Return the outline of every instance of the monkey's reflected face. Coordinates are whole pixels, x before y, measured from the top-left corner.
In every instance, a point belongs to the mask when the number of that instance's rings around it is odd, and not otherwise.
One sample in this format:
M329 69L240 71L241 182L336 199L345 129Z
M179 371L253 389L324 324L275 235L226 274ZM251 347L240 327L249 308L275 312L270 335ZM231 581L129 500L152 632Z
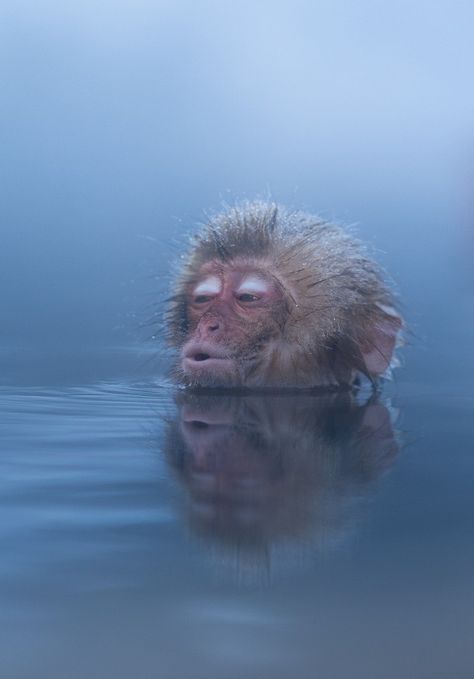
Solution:
M261 364L264 354L263 349L279 334L286 315L286 302L280 283L263 268L242 264L226 265L222 263L212 263L202 267L197 280L191 282L187 294L187 314L190 338L181 349L181 364L185 379L189 384L199 386L235 386L252 383L252 376Z
M374 398L365 404L358 404L352 394L343 393L314 396L215 395L180 392L177 396L179 416L168 423L166 455L187 490L189 518L198 533L224 544L254 547L283 539L325 534L335 536L344 530L348 510L354 511L354 499L363 497L373 481L391 465L399 449L388 410Z
M246 433L235 429L230 413L223 413L219 411L203 412L198 408L189 409L185 406L182 411L181 432L186 448L193 453L188 459L188 482L192 486L196 511L213 511L209 506L209 501L229 503L244 503L247 514L256 501L259 505L267 494L270 486L271 472L268 465L249 442Z

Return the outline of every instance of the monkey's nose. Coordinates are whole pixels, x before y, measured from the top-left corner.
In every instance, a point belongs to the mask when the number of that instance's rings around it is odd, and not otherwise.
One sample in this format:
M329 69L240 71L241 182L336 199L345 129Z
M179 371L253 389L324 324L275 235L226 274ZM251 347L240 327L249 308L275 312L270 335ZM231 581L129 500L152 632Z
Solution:
M216 332L221 329L221 324L219 320L215 318L212 318L208 319L202 319L201 324L200 324L203 330L207 332L212 333Z

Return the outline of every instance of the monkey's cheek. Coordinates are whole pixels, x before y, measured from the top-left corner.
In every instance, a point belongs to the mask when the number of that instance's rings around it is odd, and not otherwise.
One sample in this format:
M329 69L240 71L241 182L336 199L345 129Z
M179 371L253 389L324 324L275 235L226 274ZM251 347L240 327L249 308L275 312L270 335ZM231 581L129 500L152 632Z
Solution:
M238 375L235 363L232 359L218 358L212 358L210 357L205 360L196 360L193 358L183 358L182 363L182 368L185 376L193 382L207 386L223 386L236 384Z

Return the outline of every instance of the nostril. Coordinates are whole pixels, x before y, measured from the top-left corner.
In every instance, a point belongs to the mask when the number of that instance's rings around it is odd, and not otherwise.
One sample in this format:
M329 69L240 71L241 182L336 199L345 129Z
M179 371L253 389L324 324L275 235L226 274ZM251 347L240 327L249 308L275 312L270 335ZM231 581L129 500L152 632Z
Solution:
M214 324L210 324L208 327L210 331L215 331L219 329L219 324L217 323L212 323Z

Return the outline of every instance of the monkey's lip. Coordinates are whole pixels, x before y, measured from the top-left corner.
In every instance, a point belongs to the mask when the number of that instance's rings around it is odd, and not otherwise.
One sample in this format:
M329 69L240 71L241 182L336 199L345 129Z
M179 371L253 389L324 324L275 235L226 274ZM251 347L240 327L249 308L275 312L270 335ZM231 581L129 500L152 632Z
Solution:
M219 367L223 368L233 365L233 361L225 351L216 346L205 343L199 344L194 343L184 347L183 354L183 360L182 362L184 370L188 370L205 369L215 367Z

